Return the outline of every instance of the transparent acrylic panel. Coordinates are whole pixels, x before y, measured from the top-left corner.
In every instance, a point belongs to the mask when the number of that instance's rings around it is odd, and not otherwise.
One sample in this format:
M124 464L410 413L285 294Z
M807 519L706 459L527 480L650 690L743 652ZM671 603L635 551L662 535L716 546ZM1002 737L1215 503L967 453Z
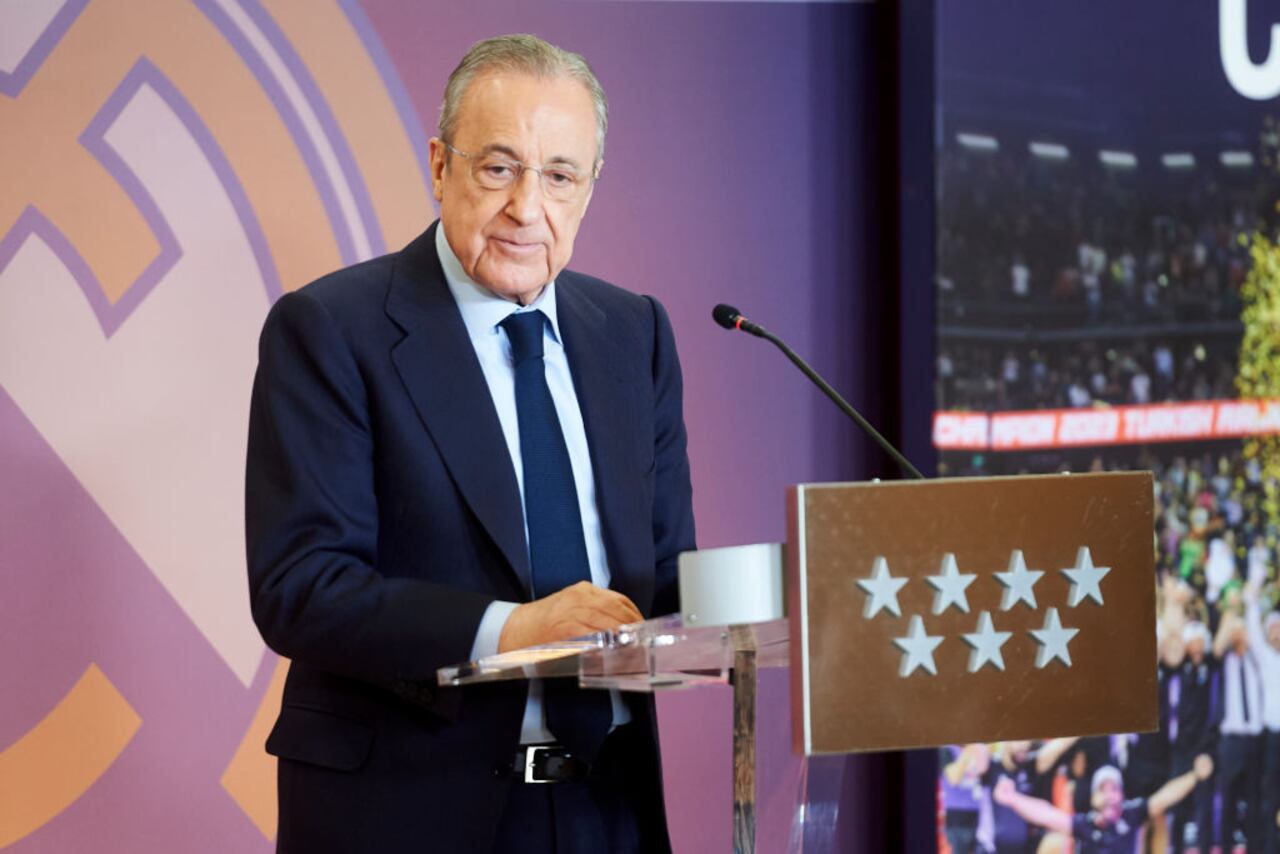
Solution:
M743 650L757 651L757 666L780 666L788 663L788 626L785 619L730 627L685 626L678 615L663 618L621 628L615 635L615 642L584 652L581 657L580 682L585 686L638 691L650 691L703 684L722 684L728 681L736 653Z
M607 642L603 634L595 634L576 639L532 647L486 657L452 666L440 668L436 673L440 686L463 686L487 682L573 676L578 673L579 657L587 650L598 648Z
M576 676L583 686L645 692L713 684L733 684L735 717L733 768L724 767L725 782L735 789L735 811L722 817L726 826L734 826L737 852L784 851L790 854L832 851L848 818L839 812L847 756L803 757L791 749L791 705L789 699L789 627L786 619L735 626L685 626L679 615L671 615L568 641L524 649L441 669L437 676L442 685L465 685L492 681ZM733 679L735 665L743 672Z
M788 665L788 625L786 619L731 627L686 627L678 614L623 626L616 631L597 633L566 641L526 648L439 669L439 684L457 686L504 680L577 676L583 686L647 692L661 689L727 682L735 651L746 649L757 651L757 667L782 667Z
M792 749L792 721L790 695L790 672L786 669L760 671L757 683L755 778L756 852L785 852L789 854L823 854L842 850L838 845L840 824L848 822L851 817L840 813L841 793L847 783L844 772L847 755L804 757Z

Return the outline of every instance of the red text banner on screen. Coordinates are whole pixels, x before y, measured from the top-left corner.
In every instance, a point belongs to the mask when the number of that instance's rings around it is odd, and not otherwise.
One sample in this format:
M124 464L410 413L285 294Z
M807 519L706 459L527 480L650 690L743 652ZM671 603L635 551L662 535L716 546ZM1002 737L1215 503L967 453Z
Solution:
M1221 439L1280 433L1280 399L1239 400L1226 399L1176 403L1095 408L991 412L939 411L933 415L933 445L940 450L970 450L1003 451Z

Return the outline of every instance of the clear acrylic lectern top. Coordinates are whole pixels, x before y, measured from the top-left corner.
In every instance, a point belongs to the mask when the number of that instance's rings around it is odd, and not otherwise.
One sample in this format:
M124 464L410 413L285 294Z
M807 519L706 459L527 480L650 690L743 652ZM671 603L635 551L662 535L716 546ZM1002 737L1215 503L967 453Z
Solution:
M643 692L705 684L727 684L739 653L754 652L756 667L781 667L789 665L789 637L787 619L737 626L685 627L679 614L656 618L584 637L522 649L440 669L437 676L440 685L459 686L495 681L576 676L583 686Z

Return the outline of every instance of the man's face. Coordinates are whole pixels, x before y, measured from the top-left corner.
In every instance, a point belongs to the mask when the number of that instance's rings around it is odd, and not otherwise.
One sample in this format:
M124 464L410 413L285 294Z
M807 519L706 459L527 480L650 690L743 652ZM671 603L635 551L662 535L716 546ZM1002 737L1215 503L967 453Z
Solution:
M1099 825L1106 826L1113 824L1119 820L1122 810L1124 798L1123 787L1112 780L1104 780L1092 797L1092 805L1097 814Z
M1006 755L1010 757L1014 762L1021 762L1025 760L1030 751L1031 746L1031 742L1026 740L1018 740L1005 743Z
M1232 646L1239 654L1243 654L1247 650L1249 642L1248 629L1241 619L1236 618L1235 623L1232 627L1229 636Z
M473 156L466 158L450 153L440 138L432 138L430 146L433 192L440 204L441 220L449 243L469 277L501 297L528 305L569 262L576 234L589 202L593 185L590 178L597 154L595 116L591 96L583 84L568 78L541 78L521 73L496 72L479 75L468 85L459 108L453 148ZM479 186L471 171L477 156L494 154L535 167L567 166L585 177L581 192L571 199L548 199L538 174L526 169L510 187L498 191Z
M1194 663L1198 664L1204 659L1205 651L1205 643L1203 638L1198 635L1189 640L1186 647L1187 653Z

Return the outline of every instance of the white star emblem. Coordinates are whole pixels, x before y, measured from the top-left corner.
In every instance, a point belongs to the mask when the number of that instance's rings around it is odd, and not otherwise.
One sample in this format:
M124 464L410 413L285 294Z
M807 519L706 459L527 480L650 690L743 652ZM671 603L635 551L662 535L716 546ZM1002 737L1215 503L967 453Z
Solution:
M1057 609L1052 607L1047 610L1044 626L1039 630L1029 630L1041 646L1037 653L1035 666L1041 669L1055 659L1059 659L1068 667L1073 666L1068 649L1068 643L1080 630L1073 628L1065 628L1061 625Z
M1071 582L1068 605L1075 608L1087 598L1093 599L1100 605L1105 604L1100 589L1100 581L1111 571L1109 567L1094 567L1089 547L1082 547L1078 550L1075 567L1060 570Z
M857 580L857 586L869 595L864 611L864 618L873 618L881 610L887 610L896 616L903 616L896 595L909 580L905 577L894 577L890 575L887 559L878 555L873 562L873 573L870 578Z
M900 669L900 677L907 677L918 668L923 668L933 675L938 675L932 653L943 640L943 636L930 636L925 633L922 618L913 614L909 626L909 633L906 637L894 638L892 643L905 653Z
M949 607L954 605L964 613L970 612L965 590L976 578L976 574L963 574L959 572L954 554L946 553L942 561L941 574L932 576L926 576L926 582L937 590L934 600L932 614L937 615L941 614Z
M1034 610L1038 607L1033 590L1034 585L1044 575L1042 570L1027 570L1022 550L1014 550L1011 555L1008 571L993 573L1005 587L1000 607L1002 611L1008 611L1020 601L1025 602Z
M973 648L969 658L968 671L973 674L989 663L1002 672L1005 668L1001 648L1012 635L1012 631L995 631L989 611L981 611L975 633L967 633L963 635L965 642Z

